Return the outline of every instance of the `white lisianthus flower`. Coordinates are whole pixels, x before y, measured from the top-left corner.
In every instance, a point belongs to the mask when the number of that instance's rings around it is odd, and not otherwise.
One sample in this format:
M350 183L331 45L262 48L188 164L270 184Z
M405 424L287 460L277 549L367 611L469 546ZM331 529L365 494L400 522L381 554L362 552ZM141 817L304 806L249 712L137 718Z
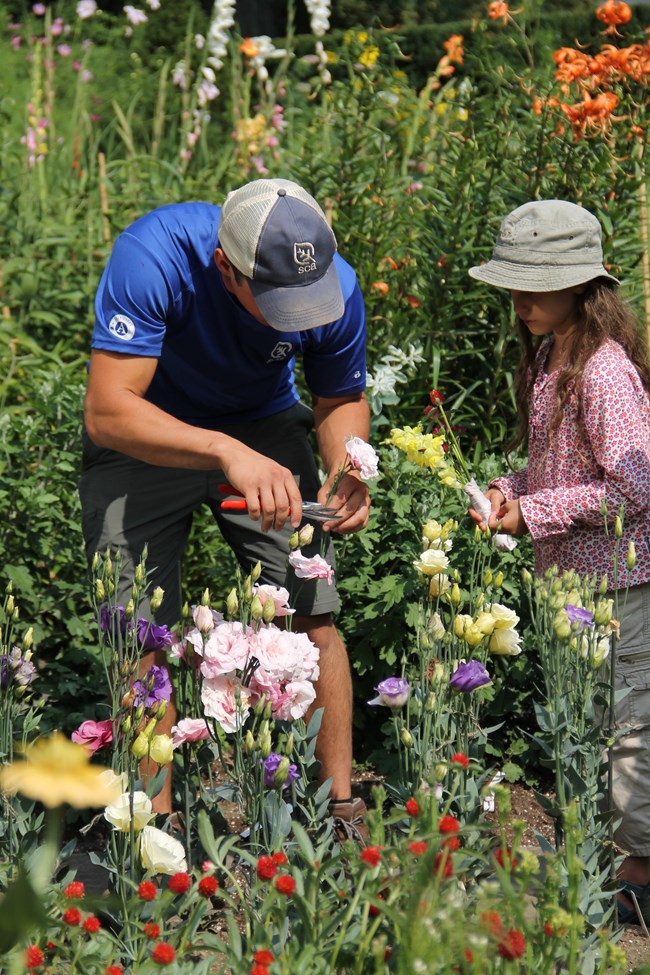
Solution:
M429 594L433 599L445 594L450 590L451 585L446 575L442 574L438 574L430 577L429 588Z
M170 763L173 758L173 739L168 735L164 734L154 735L151 741L149 751L150 758L159 765L165 765Z
M444 636L446 631L444 625L438 612L435 612L430 622L430 628L432 637L436 640L441 640Z
M128 789L128 775L124 772L118 774L111 769L107 769L100 774L99 779L102 783L109 787L113 785L119 786L121 792L126 792Z
M495 620L495 629L508 628L514 628L518 623L520 618L514 611L503 605L498 603L494 603L490 605L489 613Z
M155 827L145 826L140 835L139 845L140 857L145 869L151 874L161 874L172 875L178 872L185 872L187 868L184 848L181 842Z
M517 655L521 652L520 637L516 630L512 628L502 628L494 630L489 640L488 647L489 652L498 655Z
M111 804L105 808L104 817L115 829L121 832L129 832L131 823L130 798L130 792L124 792ZM144 791L134 791L133 796L133 825L136 832L142 830L154 816L151 800Z
M373 479L378 476L378 467L379 459L373 447L362 439L354 436L349 436L345 441L346 450L350 463L355 470L359 471L361 479L365 481Z
M424 576L432 576L442 574L447 572L449 567L449 560L443 551L437 548L430 548L420 554L419 558L413 564Z
M497 623L497 617L488 611L481 611L474 622L475 626L482 632L484 636L490 634L495 630Z

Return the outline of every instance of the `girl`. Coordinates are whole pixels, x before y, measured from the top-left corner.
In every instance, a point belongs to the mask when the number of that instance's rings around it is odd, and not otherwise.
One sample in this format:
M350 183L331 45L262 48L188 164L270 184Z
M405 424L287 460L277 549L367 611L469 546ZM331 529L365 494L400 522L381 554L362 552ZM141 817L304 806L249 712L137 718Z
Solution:
M617 688L633 688L616 707L616 726L624 731L614 747L612 803L619 826L614 837L626 856L620 869L619 916L622 922L639 922L630 893L634 893L646 917L650 919L650 399L650 365L633 316L616 291L618 282L602 267L601 224L590 212L568 201L533 201L518 208L503 220L491 261L468 271L473 278L510 290L523 345L515 390L521 423L511 448L528 440L528 467L493 481L486 491L492 510L488 527L513 535L532 534L537 574L552 566L614 580L614 531L604 532L604 505L611 526L623 506L623 536L619 544L619 586L631 585L616 650ZM638 561L629 574L624 565L630 543L634 543ZM477 511L470 511L474 520L486 527Z

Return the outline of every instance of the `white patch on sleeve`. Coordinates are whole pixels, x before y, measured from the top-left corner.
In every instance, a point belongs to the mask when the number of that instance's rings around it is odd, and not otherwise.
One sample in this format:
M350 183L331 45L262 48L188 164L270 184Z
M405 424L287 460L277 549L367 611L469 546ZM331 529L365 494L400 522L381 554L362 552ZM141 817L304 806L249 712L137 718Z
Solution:
M135 326L133 322L128 316L116 313L110 321L108 327L109 331L117 337L124 341L129 341L135 336Z

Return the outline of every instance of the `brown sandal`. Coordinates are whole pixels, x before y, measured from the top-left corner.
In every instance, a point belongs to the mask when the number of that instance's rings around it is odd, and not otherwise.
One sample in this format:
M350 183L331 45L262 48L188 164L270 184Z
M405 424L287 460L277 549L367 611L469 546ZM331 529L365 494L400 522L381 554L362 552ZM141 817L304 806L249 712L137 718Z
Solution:
M365 802L360 798L351 798L343 800L333 800L329 802L329 811L334 821L334 832L341 843L349 840L366 845L369 839L369 831L364 819L367 809Z

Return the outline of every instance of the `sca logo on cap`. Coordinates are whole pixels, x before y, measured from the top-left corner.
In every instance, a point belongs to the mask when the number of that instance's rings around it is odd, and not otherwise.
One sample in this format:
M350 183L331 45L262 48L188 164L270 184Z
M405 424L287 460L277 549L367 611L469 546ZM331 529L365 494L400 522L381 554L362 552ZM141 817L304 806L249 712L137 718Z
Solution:
M135 336L135 326L132 320L126 315L118 314L113 316L108 325L109 331L117 337L124 341L129 341Z
M294 245L294 260L298 267L298 273L301 274L316 270L317 266L315 260L315 252L314 245L309 242L296 243Z

